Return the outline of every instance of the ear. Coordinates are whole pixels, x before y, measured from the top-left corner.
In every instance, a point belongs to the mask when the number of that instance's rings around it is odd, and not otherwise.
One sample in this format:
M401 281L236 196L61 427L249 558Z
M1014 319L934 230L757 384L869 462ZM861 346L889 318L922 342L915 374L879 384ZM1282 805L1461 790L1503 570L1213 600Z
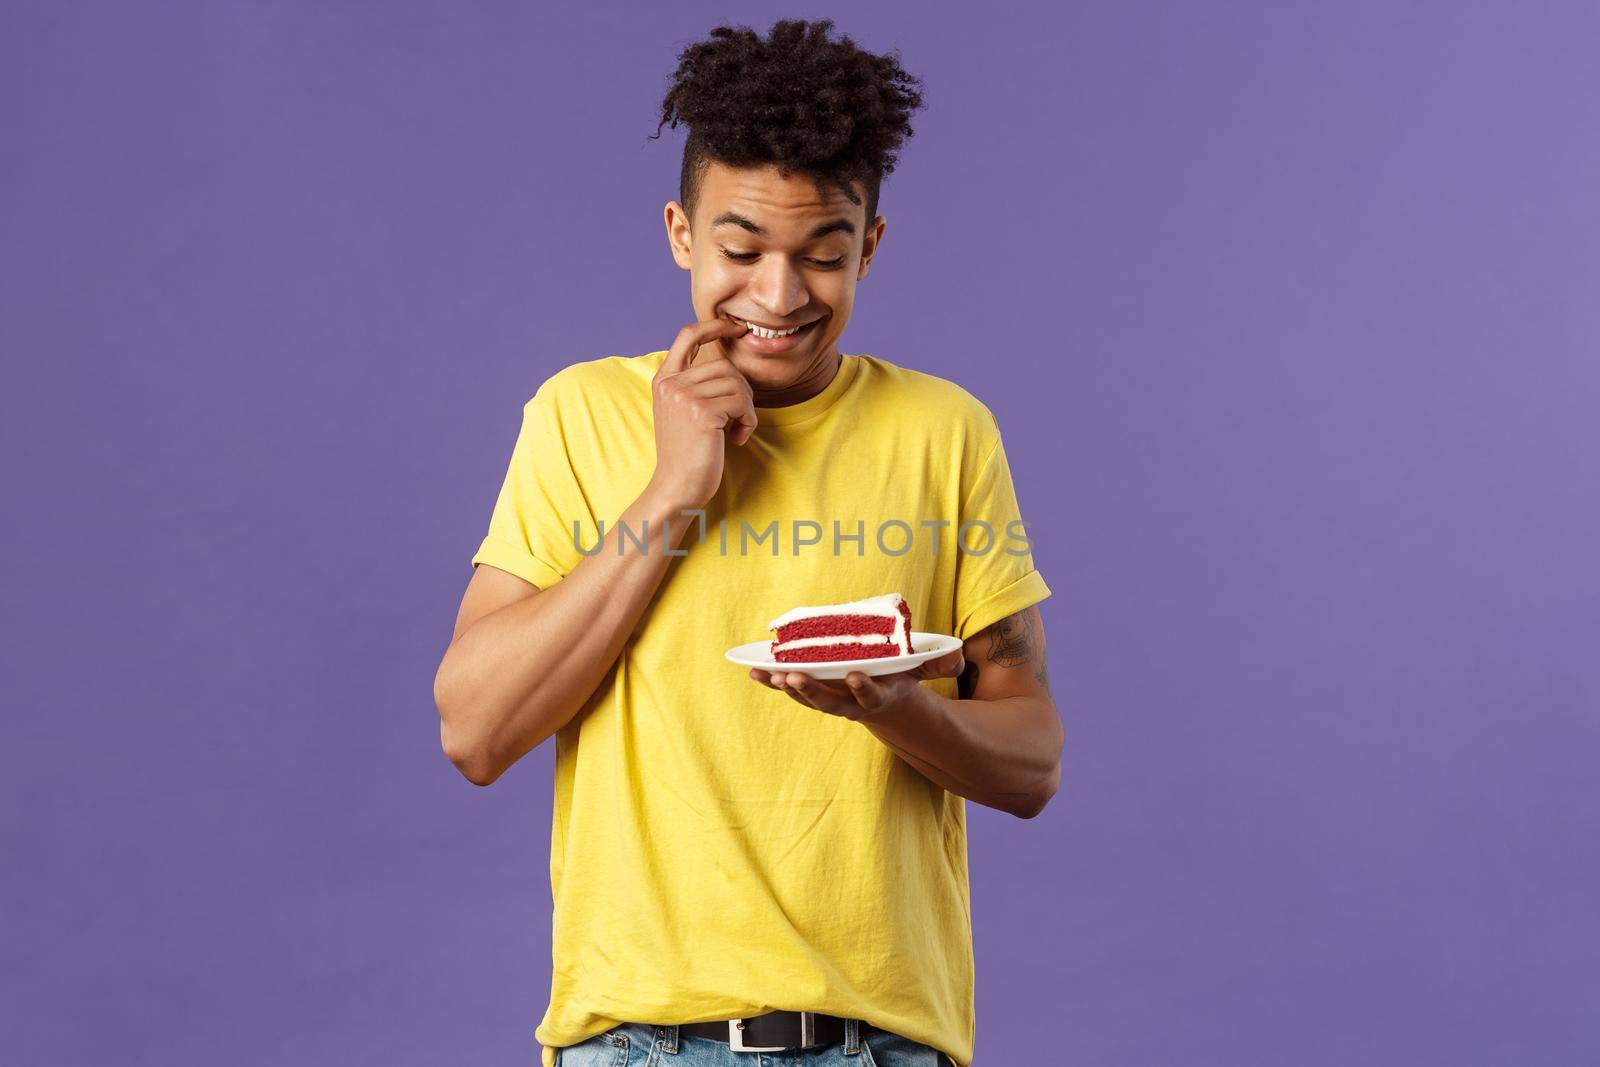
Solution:
M681 204L676 201L669 201L664 207L664 218L670 250L674 260L680 268L687 270L691 269L692 260L691 249L691 230L688 217Z
M864 279L867 275L871 260L877 249L886 228L886 219L880 215L874 221L873 225L868 228L864 236L862 257L858 273L858 280Z

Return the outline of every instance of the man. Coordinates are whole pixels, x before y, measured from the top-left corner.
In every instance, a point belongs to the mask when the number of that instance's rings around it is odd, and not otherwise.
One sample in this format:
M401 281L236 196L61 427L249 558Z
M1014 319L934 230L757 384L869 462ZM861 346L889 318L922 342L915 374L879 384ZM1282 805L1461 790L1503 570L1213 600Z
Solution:
M974 1041L973 969L964 802L970 800L1031 819L1058 789L1062 724L1047 692L1040 602L1050 593L1030 556L998 427L986 406L952 382L836 347L885 230L877 192L920 97L897 63L827 39L829 22L779 21L768 39L724 27L685 52L662 119L690 124L678 200L664 209L671 254L689 275L695 316L666 350L574 363L547 379L524 407L522 427L435 684L444 752L469 780L485 786L550 736L557 740L551 866L554 968L550 1004L536 1031L544 1067L651 1062L688 1067L785 1062L875 1067L971 1063ZM963 648L909 672L822 682L797 671L739 671L721 653L763 635L768 621L795 605L847 602L888 592L906 597L915 629L957 635Z

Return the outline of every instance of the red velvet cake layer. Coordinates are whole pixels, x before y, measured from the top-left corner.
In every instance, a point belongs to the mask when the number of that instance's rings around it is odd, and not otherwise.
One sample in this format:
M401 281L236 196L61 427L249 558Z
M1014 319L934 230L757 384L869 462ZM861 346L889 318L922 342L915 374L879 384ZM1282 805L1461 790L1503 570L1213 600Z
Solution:
M892 635L896 621L888 616L874 615L828 615L800 619L777 629L775 641L782 642L811 637L838 636L857 636L871 634Z
M839 660L855 660L892 657L905 653L892 642L876 644L846 643L827 645L806 646L778 651L775 655L776 662L821 662Z

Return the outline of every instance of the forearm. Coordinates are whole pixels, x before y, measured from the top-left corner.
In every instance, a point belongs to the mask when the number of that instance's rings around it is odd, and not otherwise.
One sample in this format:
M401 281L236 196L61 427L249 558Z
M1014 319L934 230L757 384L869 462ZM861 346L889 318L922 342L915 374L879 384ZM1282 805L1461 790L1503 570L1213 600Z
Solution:
M858 720L912 767L946 790L976 802L1025 817L1040 810L1057 788L1062 739L1059 717L1053 707L1037 698L1021 696L992 700L950 699L923 685L918 685L909 700L880 715L867 715Z
M570 721L601 685L654 595L673 557L667 554L665 519L671 521L672 549L680 550L695 520L646 490L607 531L599 551L585 557L565 578L536 594L484 616L456 639L442 662L436 688L444 733L452 737L448 746L473 768L470 778L485 785Z

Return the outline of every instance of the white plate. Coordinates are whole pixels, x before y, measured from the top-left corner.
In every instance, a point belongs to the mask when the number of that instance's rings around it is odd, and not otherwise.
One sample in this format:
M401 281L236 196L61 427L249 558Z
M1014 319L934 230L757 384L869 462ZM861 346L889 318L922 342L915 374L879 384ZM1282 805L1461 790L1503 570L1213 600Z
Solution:
M725 657L735 664L770 671L799 672L816 679L844 680L850 672L858 671L869 676L876 676L908 670L924 662L939 658L963 647L963 642L956 637L935 633L912 631L911 636L913 654L860 660L824 661L806 663L778 662L771 658L771 638L735 646L725 653Z

